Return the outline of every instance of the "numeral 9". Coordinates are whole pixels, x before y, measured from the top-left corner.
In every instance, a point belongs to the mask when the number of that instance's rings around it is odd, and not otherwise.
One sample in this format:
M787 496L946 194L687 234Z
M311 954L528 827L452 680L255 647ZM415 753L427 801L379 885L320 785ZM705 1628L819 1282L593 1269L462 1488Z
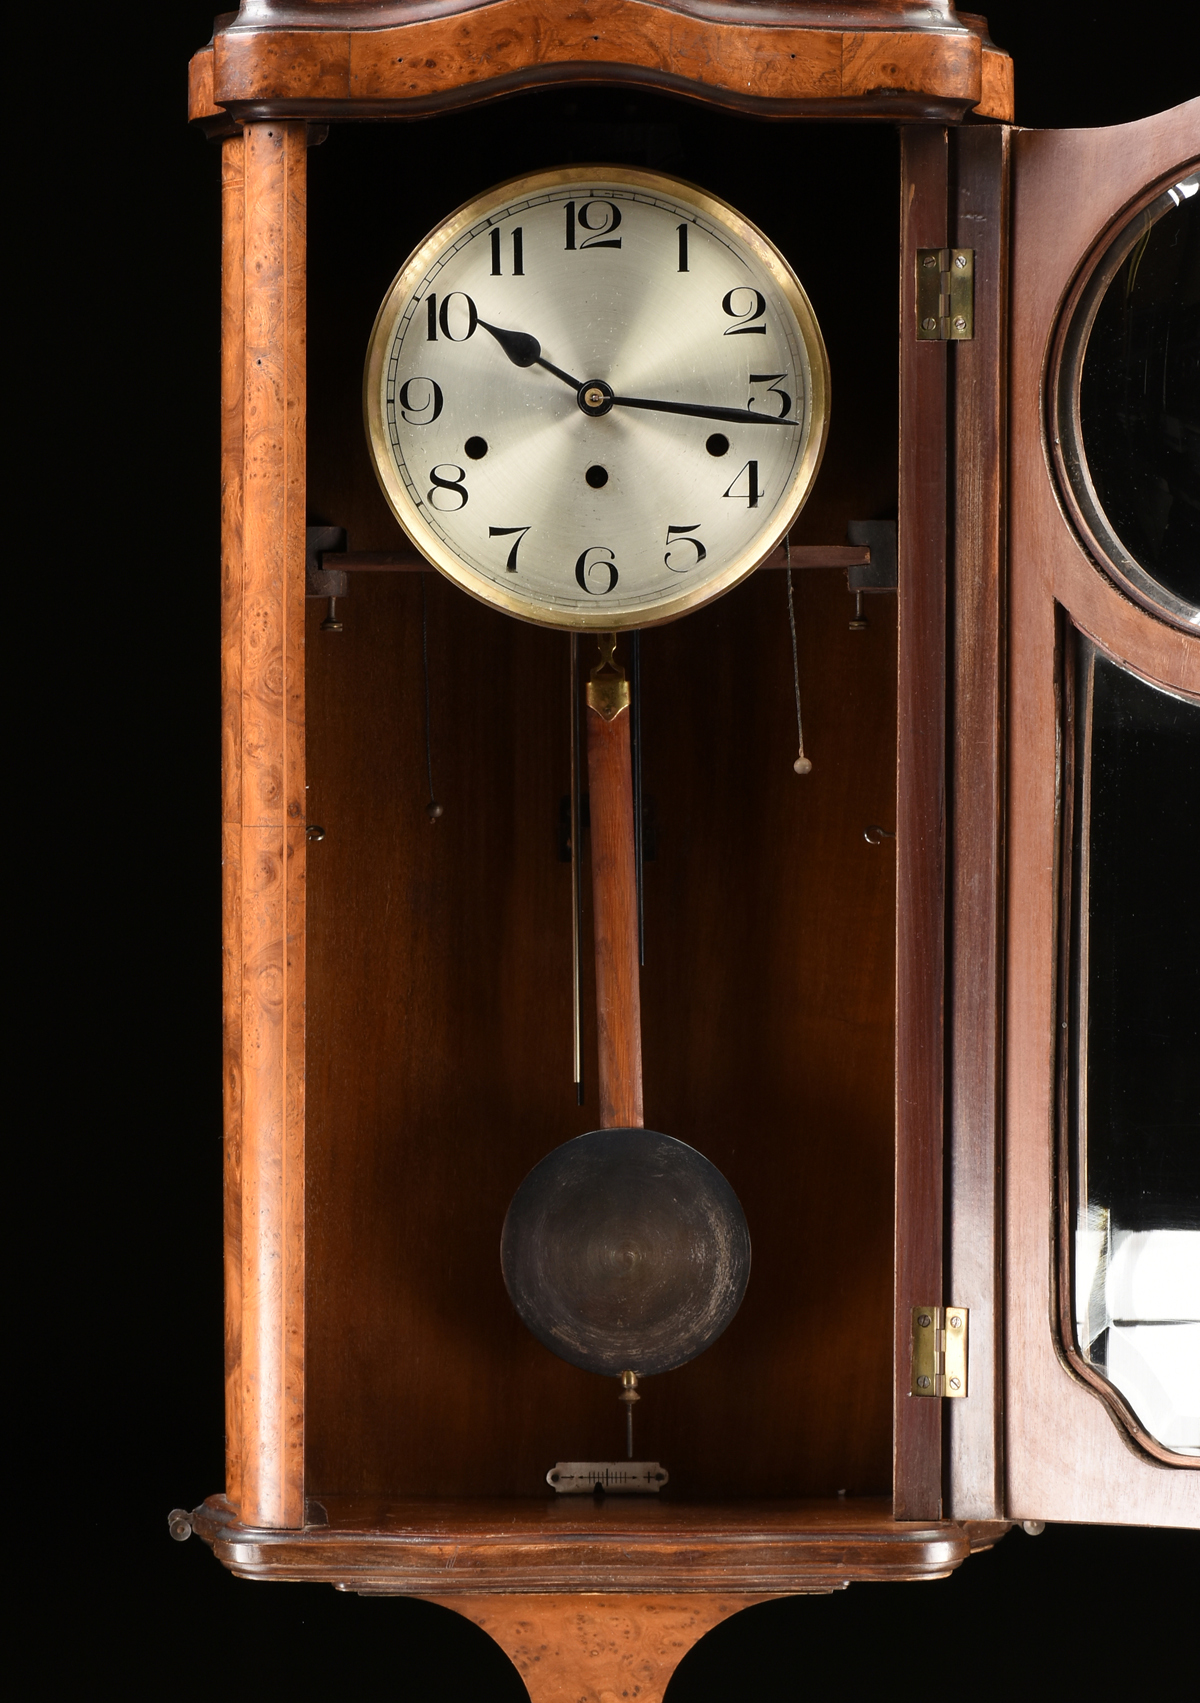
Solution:
M437 419L443 409L443 392L435 380L421 376L416 376L407 380L400 388L398 400L403 417L407 423L420 425L429 424ZM414 394L414 387L429 386L429 391L424 400L420 400L422 393L419 387Z

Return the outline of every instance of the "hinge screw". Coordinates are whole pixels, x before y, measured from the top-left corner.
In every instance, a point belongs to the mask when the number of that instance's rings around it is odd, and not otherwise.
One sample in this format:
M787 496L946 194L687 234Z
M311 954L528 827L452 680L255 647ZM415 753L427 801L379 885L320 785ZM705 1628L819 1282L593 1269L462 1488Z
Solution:
M954 1390L958 1390L961 1386L961 1380L957 1377L952 1377L949 1379L950 1387Z
M923 1313L918 1316L918 1325L923 1328L926 1328L932 1323L929 1314Z
M966 329L966 321L964 317L960 315L955 318L954 323L955 329L961 332Z
M955 266L960 269L965 269L967 262L965 255L960 254L955 257Z
M937 264L937 257L932 254L927 254L923 261L923 266L927 269L933 269Z
M919 1387L923 1389L929 1387L931 1381L929 1376L925 1375L921 1375L916 1380Z
M960 1316L955 1315L950 1318L950 1324L952 1328L956 1329L960 1327L962 1322Z
M926 317L922 322L922 328L927 331L936 330L937 320L933 317Z

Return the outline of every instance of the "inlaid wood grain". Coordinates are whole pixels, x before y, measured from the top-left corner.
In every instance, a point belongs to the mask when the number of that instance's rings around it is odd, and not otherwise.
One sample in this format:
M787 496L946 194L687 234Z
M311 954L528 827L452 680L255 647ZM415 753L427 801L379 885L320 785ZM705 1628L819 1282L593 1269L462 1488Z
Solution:
M235 1507L241 1504L242 1446L241 1358L242 1326L242 889L241 684L242 664L244 376L245 212L244 145L241 135L226 142L222 149L221 546L222 984L223 988L224 1256L226 1494Z
M638 1703L661 1703L674 1669L695 1643L722 1621L763 1598L698 1594L680 1596L608 1594L598 1598L577 1595L463 1596L431 1599L475 1622L505 1651L521 1676L532 1703L611 1703L615 1699L636 1698Z
M729 8L722 16L704 7L636 0L592 0L569 12L549 0L495 0L484 6L422 8L417 16L400 11L386 27L348 28L335 11L311 16L275 14L268 28L238 25L217 30L212 48L212 70L199 66L193 75L193 117L210 122L213 107L241 116L288 115L314 117L415 115L555 82L623 82L687 93L720 104L781 115L815 113L956 119L974 107L988 116L1011 117L1011 86L996 62L1007 59L947 7L923 12L884 6L837 11L802 8Z
M305 789L304 775L305 337L305 126L272 122L246 126L244 143L244 207L242 557L240 692L240 861L242 1142L241 1506L245 1517L267 1525L296 1526L303 1521Z

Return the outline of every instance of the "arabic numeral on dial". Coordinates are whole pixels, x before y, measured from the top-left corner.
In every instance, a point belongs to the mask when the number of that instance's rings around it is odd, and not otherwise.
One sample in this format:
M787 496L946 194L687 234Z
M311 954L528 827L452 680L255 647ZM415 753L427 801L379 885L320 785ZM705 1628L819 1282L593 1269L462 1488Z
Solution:
M613 237L622 220L621 210L612 202L605 200L590 200L579 204L578 211L574 200L565 203L565 250L570 251L597 248L621 248L623 239ZM577 230L592 233L577 243Z
M786 418L792 407L792 399L790 394L780 388L780 384L787 375L782 373L772 374L756 374L750 373L749 378L750 385L767 384L769 392L779 400L779 408L774 417L778 419ZM752 394L745 405L749 411L763 412L755 408L755 398Z
M433 467L430 472L431 486L427 495L430 506L440 512L456 512L465 507L468 501L468 493L465 487L466 470L454 464L440 464ZM453 493L460 501L448 500L443 494Z
M688 222L682 222L677 226L678 246L678 272L685 273L689 271L688 258Z
M516 227L511 233L512 261L512 276L523 276L523 227ZM502 276L502 256L501 231L496 227L490 233L491 251L491 276Z
M732 288L722 299L722 308L725 314L741 323L726 329L723 335L766 334L766 325L753 323L764 316L766 309L765 298L761 292L748 286Z
M687 536L697 531L702 523L693 523L689 525L668 525L666 541L667 548L664 557L665 566L671 571L677 573L685 572L696 566L707 557L706 546L697 538ZM695 551L694 556L684 552L681 547L686 545ZM672 546L676 547L674 552L676 559L672 560Z
M407 380L401 387L398 396L399 404L403 417L407 423L418 425L429 425L439 417L443 407L443 394L440 386L432 379L420 375Z
M516 572L518 567L518 551L525 535L530 530L530 526L505 527L489 526L489 537L499 537L517 534L507 557L506 568L508 572Z
M575 577L581 589L590 595L605 595L611 592L618 582L618 571L615 565L615 554L610 548L593 546L584 550L577 559Z
M758 479L759 463L755 460L749 460L723 494L724 498L745 499L748 507L753 508L758 506L759 499L766 493L759 488Z
M463 293L455 291L445 296L439 306L436 294L432 291L427 298L427 341L437 341L439 325L443 337L452 342L464 342L474 334L478 321L476 306L471 298ZM451 306L457 303L465 306ZM463 328L465 314L465 331Z

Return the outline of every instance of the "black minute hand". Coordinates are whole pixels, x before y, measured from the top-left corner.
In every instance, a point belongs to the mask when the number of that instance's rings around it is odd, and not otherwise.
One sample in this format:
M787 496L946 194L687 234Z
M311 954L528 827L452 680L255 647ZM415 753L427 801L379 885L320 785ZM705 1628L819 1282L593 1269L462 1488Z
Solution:
M798 423L794 419L770 416L751 410L620 396L613 396L612 406L623 406L730 422L793 426Z
M530 334L499 328L479 318L478 323L494 337L510 361L518 367L526 368L536 364L547 370L577 391L581 388L581 382L542 358L540 342Z

